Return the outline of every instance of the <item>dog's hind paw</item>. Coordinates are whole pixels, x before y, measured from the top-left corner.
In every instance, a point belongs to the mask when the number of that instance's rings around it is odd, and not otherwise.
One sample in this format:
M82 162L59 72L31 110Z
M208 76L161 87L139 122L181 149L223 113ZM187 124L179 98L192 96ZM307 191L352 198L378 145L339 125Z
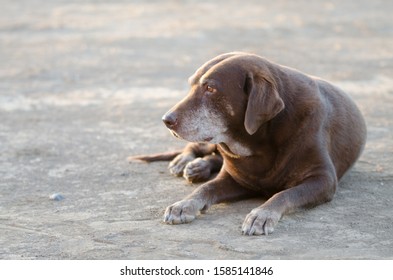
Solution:
M183 176L183 172L187 164L195 159L195 156L191 154L180 154L174 158L169 164L168 168L171 174L172 174L179 177Z
M188 163L185 167L183 174L183 177L189 182L197 182L206 181L210 178L211 174L211 166L209 162L208 161L201 158L197 158L192 161Z

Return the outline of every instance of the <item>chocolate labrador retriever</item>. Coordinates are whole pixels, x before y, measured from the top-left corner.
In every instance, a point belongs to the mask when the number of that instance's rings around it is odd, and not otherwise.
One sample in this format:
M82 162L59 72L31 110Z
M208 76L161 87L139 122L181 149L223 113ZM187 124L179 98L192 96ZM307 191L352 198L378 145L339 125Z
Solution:
M199 212L207 210L212 204L252 197L261 196L267 199L261 206L254 209L247 215L242 226L242 232L246 235L267 235L273 232L275 226L283 215L300 208L315 206L329 201L333 198L338 181L360 156L366 141L366 127L362 115L350 97L332 84L318 78L306 75L293 69L276 64L256 55L243 53L227 53L214 58L199 68L189 80L191 88L187 96L163 116L163 121L174 136L194 143L188 145L184 151L150 157L135 157L146 161L168 159L174 159L171 164L172 174L182 174L191 181L195 179L207 179L211 172L220 169L218 175L213 179L199 186L186 198L167 207L164 216L164 221L169 224L188 223L195 219Z

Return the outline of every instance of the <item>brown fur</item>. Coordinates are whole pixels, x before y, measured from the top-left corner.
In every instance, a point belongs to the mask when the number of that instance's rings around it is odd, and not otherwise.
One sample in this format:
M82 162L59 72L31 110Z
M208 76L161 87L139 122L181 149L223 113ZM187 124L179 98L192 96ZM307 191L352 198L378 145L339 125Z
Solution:
M329 201L333 198L338 181L355 162L362 152L366 138L366 126L359 110L347 94L331 84L318 78L309 76L290 68L278 65L256 55L241 53L229 53L217 57L206 63L189 79L191 87L189 94L163 117L163 121L175 136L194 142L209 142L209 144L193 144L177 157L183 157L187 153L193 155L185 161L194 161L199 145L208 145L211 149L200 155L218 155L213 150L217 149L224 159L222 167L216 178L200 186L184 199L168 207L165 213L164 222L172 224L191 222L200 211L205 211L213 204L246 197L263 196L268 199L265 203L251 211L243 223L242 230L245 235L269 234L283 215L299 208L313 206Z

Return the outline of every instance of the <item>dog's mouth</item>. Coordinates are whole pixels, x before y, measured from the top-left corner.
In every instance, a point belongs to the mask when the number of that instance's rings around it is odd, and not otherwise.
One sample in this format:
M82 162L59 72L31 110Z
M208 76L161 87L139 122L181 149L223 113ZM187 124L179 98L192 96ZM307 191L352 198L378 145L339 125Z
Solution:
M170 131L174 137L175 136L177 138L182 139L174 130L170 130Z
M201 139L198 141L190 141L193 142L209 142L213 140L215 138L213 137L207 137L202 139ZM179 139L183 139L186 140L186 139L182 137L175 131L171 129L170 130L171 134L177 138Z
M220 143L219 144L219 145L224 153L229 156L233 158L240 158L240 155L238 155L232 152L228 146L228 145L222 142Z

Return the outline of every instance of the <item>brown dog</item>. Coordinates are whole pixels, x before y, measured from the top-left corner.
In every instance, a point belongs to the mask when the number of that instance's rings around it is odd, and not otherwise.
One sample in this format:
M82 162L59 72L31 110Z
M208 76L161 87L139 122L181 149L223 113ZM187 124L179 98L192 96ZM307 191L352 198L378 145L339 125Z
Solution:
M290 68L278 65L256 55L241 53L227 53L219 56L205 63L189 80L191 89L188 95L163 116L164 123L175 136L191 142L202 142L206 144L191 144L181 153L173 153L168 159L178 156L171 164L177 168L176 173L187 172L201 174L201 170L213 170L222 165L216 153L216 148L224 159L222 168L214 179L200 186L184 199L167 207L164 217L165 223L174 224L192 222L199 212L207 210L212 204L249 197L263 196L269 199L259 207L252 210L245 219L242 228L243 234L250 235L270 234L282 215L299 208L314 206L332 200L338 181L355 162L362 151L366 138L366 127L361 113L347 94L324 80L309 76ZM213 156L216 161L206 158L199 159L193 164L196 156ZM200 176L205 180L210 173Z

